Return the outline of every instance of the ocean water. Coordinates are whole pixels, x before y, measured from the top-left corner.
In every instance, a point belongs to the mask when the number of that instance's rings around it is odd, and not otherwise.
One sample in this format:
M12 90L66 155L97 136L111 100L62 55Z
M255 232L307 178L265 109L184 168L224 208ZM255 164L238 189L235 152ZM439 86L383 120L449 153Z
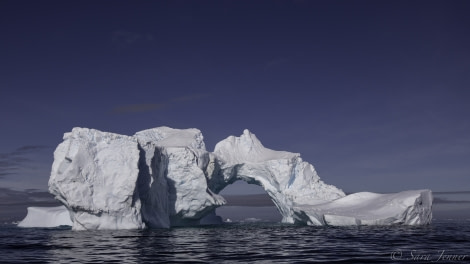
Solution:
M11 224L0 225L0 263L316 263L470 263L470 220L441 220L426 226L394 226L324 227L285 225L277 223L262 222L250 223L234 223L217 226L191 227L149 230L85 231L73 231L68 228L19 228Z

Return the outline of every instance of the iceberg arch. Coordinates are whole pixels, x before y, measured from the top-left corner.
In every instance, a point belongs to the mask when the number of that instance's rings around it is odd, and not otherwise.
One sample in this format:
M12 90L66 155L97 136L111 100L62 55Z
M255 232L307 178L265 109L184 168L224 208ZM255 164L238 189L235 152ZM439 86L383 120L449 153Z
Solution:
M297 216L293 206L300 203L317 204L322 203L340 198L345 196L343 191L331 185L326 184L320 179L313 166L301 159L300 154L281 151L276 151L265 148L257 138L256 135L245 129L243 133L240 137L231 136L224 140L216 144L214 154L218 161L219 166L215 177L212 177L213 181L209 181L209 186L218 193L221 190L237 180L241 180L261 186L271 198L282 216L285 223L298 223L304 221Z
M409 191L396 194L359 193L346 196L343 191L322 181L311 164L302 160L299 154L265 148L253 133L246 129L240 137L230 136L216 144L214 152L207 152L202 134L198 129L175 129L167 127L160 127L137 132L133 137L84 128L75 128L70 132L64 134L64 141L56 147L48 189L64 206L61 210L68 210L73 230L92 229L120 229L167 228L173 226L198 224L206 216L216 219L214 209L225 204L225 199L217 193L238 179L261 186L271 198L282 216L282 223L317 225L378 225L399 224L416 225L429 224L432 217L432 195L430 190ZM47 213L51 210L28 210L32 213L39 211ZM35 216L28 215L29 222Z

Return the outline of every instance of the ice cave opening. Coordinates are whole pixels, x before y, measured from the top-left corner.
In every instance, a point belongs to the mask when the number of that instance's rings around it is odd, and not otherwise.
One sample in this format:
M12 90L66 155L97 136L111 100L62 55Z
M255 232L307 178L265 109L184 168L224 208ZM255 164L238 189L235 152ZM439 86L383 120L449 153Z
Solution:
M243 180L238 180L233 183L226 186L220 193L226 200L227 204L217 208L216 211L217 215L222 217L223 221L230 222L281 222L282 216L270 197L262 187L255 183L248 183Z

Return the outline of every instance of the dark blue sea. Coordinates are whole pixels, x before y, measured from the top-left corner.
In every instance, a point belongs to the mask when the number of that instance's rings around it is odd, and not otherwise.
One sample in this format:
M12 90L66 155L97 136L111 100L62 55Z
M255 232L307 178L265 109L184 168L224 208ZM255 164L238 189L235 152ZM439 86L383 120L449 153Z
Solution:
M350 227L321 227L286 225L278 223L259 222L229 223L218 226L191 227L149 230L88 231L73 231L66 227L49 229L37 228L19 228L12 224L4 224L0 226L0 263L316 263L470 263L470 220L441 220L426 226L392 226L372 227L368 226Z

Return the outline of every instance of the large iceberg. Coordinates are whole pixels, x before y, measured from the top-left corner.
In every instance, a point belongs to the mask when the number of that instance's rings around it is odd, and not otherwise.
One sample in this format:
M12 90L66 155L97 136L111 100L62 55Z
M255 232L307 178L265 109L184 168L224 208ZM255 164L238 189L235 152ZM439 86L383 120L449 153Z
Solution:
M214 152L207 152L202 134L198 129L175 129L167 127L160 127L137 132L133 137L84 128L75 128L69 133L64 133L64 141L56 148L48 189L65 207L55 208L55 213L70 215L53 224L72 225L72 229L118 229L167 228L173 226L202 224L212 222L216 218L214 210L226 202L218 193L228 185L238 180L242 180L262 186L271 198L283 217L282 222L312 225L386 225L395 224L416 225L429 224L431 220L432 195L430 190L409 191L393 194L356 193L346 196L343 191L322 181L311 164L302 160L300 154L273 150L264 147L254 134L246 129L240 137L231 136L217 143ZM26 227L38 214L37 209L30 209L26 218L19 224ZM52 211L42 210L50 217Z

